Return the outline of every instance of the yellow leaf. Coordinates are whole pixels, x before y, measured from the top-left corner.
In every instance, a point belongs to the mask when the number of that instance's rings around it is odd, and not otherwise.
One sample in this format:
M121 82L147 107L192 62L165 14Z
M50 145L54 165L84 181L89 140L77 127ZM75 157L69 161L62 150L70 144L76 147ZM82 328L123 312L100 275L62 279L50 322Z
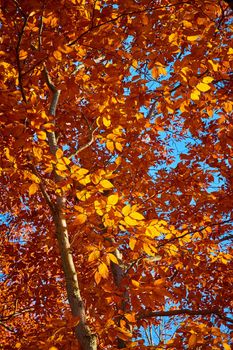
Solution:
M100 251L98 250L94 250L93 253L92 251L88 257L88 262L91 262L97 260L100 256Z
M87 219L87 215L85 214L79 214L75 219L75 224L79 224L80 225L84 223Z
M115 143L115 148L120 152L122 152L123 148L122 144L118 142Z
M99 266L98 269L98 271L101 276L101 277L106 278L108 278L109 272L108 268L106 264L102 262Z
M125 221L127 225L131 226L135 226L138 225L138 221L133 219L128 216L127 215L124 219L124 221Z
M115 151L114 150L114 143L111 141L107 140L106 145L107 149L111 152Z
M191 348L195 347L197 343L197 336L196 334L192 334L189 338L188 343L188 347Z
M77 198L82 201L84 201L91 197L90 191L89 193L87 190L83 190L81 191L77 191L76 194Z
M78 171L79 176L80 175L84 175L88 173L90 171L84 168L80 168Z
M21 343L17 342L15 346L16 349L19 349L21 347Z
M107 204L110 205L116 205L118 201L118 194L112 194L114 195L110 195L107 200Z
M209 63L212 67L215 72L218 71L219 64L214 62L213 60L208 60Z
M67 168L65 164L61 163L57 163L56 166L57 169L62 171L63 170L67 170Z
M143 249L145 252L147 254L151 256L154 256L154 254L151 250L150 246L148 244L144 243L143 244Z
M48 349L50 350L58 350L58 348L54 346L53 346Z
M23 50L20 50L19 55L19 59L21 60L25 60L26 59L28 55L27 51Z
M39 160L41 160L42 156L43 156L43 152L41 148L37 147L33 147L33 153L35 157Z
M191 94L191 99L195 101L195 100L199 100L200 98L200 92L199 91L195 89Z
M129 241L129 246L131 250L134 250L135 245L137 241L134 237L131 237Z
M176 41L178 36L177 32L170 34L168 39L170 43Z
M122 214L125 216L126 216L130 213L131 209L130 205L125 205L122 210Z
M107 254L107 255L112 262L116 264L119 264L117 259L116 256L111 253Z
M101 179L100 184L104 189L111 189L113 187L112 183L108 180L102 180Z
M210 83L215 79L213 77L207 76L202 79L203 83L207 83L206 84Z
M66 157L63 157L62 160L64 163L68 165L68 163L69 165L71 161Z
M229 48L227 54L229 55L233 54L233 48Z
M124 316L129 322L134 323L136 322L135 313L129 314L131 313L127 313L125 314L124 315Z
M35 183L34 183L30 185L29 190L29 196L30 196L36 193L39 187L39 185Z
M103 122L104 126L109 127L111 125L111 121L110 118L103 117Z
M181 22L183 23L182 24L185 26L183 27L190 28L194 25L190 22L185 20Z
M199 39L199 35L196 35L192 36L187 36L187 40L190 41L197 41L195 40Z
M198 83L196 87L199 91L204 92L208 91L208 90L212 88L207 84L203 83Z
M9 148L5 148L4 151L5 149L5 154L7 159L11 162L14 162L15 158L10 155L10 151Z
M42 131L38 131L37 133L38 139L42 140L46 140L46 136L47 138L46 133L47 132Z
M138 220L144 220L145 219L143 215L135 211L133 212L132 212L128 215L132 218Z
M53 56L59 61L63 60L62 59L62 55L60 51L57 50L53 52Z
M140 286L140 283L137 281L132 279L131 281L133 286L137 288L141 287Z
M56 157L57 159L61 159L63 157L63 153L62 149L58 149L56 152Z
M152 238L160 236L160 231L154 226L148 226L146 229L146 235L151 237Z
M224 350L231 350L231 346L224 342L223 344Z

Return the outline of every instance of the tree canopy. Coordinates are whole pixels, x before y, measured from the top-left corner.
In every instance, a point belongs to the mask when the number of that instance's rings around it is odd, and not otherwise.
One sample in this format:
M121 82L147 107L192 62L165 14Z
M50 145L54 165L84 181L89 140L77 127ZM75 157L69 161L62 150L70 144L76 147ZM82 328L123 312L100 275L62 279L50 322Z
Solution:
M232 2L201 0L184 1L174 0L2 0L0 16L1 45L0 80L0 178L1 227L0 244L0 349L72 350L143 349L230 349L232 342L232 295L233 155L233 81ZM143 336L145 331L151 330L151 338L160 330L154 345Z

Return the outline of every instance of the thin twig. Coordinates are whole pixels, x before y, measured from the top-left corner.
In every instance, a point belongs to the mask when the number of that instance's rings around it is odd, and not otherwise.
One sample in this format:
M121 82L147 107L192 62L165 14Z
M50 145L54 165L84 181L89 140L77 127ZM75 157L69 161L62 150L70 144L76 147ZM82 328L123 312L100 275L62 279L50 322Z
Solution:
M68 157L68 159L70 159L75 156L79 154L82 151L91 145L95 140L95 132L97 131L98 127L97 127L92 131L90 140L84 145L76 150L75 152Z

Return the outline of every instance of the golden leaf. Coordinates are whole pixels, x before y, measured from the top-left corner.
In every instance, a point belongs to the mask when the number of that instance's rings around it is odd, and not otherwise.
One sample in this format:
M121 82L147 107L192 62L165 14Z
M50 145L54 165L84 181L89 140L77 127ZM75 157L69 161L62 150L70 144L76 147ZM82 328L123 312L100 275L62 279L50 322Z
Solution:
M120 152L122 152L123 148L122 144L118 142L115 143L115 148Z
M231 346L228 344L224 342L223 344L224 350L231 350Z
M106 278L108 278L109 272L108 268L106 264L102 262L99 266L98 269L98 271L101 276L101 277Z
M109 189L113 188L113 187L112 183L108 180L105 179L100 181L100 185L105 189Z
M140 286L140 283L137 281L132 279L131 281L133 286L137 288L141 287Z
M128 216L127 215L124 219L124 221L125 221L127 225L131 226L135 226L138 225L138 221L133 219Z
M204 92L208 91L208 90L212 88L207 84L203 83L198 83L196 87L199 91Z
M14 162L15 158L14 157L10 155L10 151L9 148L5 148L5 150L4 148L6 157L10 162Z
M125 314L124 315L124 316L129 322L134 323L136 322L135 313L129 314L131 313L127 313Z
M134 250L135 245L137 241L134 237L131 237L129 241L129 246L131 250Z
M115 205L117 204L118 200L118 194L112 194L114 195L110 195L107 200L107 204L110 205L114 206Z
M145 252L147 254L151 256L154 256L154 254L151 249L149 245L145 243L143 243L143 249Z
M119 263L116 257L116 256L111 253L107 254L107 255L112 262L116 264L120 264Z
M30 196L36 193L39 187L38 184L34 183L30 185L29 190L29 196Z
M56 158L59 159L63 157L63 153L62 149L58 149L56 152Z
M138 220L144 220L145 219L143 215L138 212L134 211L135 212L132 212L128 215L132 218Z
M199 39L200 36L199 35L196 35L192 36L187 36L187 40L192 42L193 41L197 41L195 40Z
M203 83L207 84L212 82L214 79L213 77L207 76L202 79Z
M94 250L93 253L92 251L88 257L88 262L91 262L97 260L100 256L100 251L98 250Z
M106 125L107 129L111 124L111 122L110 118L103 117L103 123L105 127Z
M126 216L131 212L131 208L130 205L125 205L122 210L122 214L125 216Z
M56 166L57 169L62 171L63 170L67 170L67 168L65 164L61 163L57 163Z
M111 152L114 152L114 143L111 141L107 140L106 145L107 149Z
M53 52L53 55L55 58L56 59L59 61L63 60L62 59L62 55L60 51L57 50Z
M200 98L200 92L199 91L195 89L191 94L191 99L194 100L199 100Z
M160 231L154 226L148 226L146 229L146 235L151 237L152 238L160 236Z
M81 191L77 191L76 194L77 198L82 201L86 201L87 199L91 197L90 191L89 193L87 190L83 190Z
M46 133L47 132L42 131L38 131L37 133L38 139L42 140L46 140L46 136L47 138Z

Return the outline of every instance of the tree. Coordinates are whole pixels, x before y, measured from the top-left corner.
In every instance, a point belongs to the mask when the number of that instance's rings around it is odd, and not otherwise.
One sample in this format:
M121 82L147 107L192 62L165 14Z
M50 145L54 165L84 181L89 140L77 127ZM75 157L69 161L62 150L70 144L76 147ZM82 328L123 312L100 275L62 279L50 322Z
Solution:
M88 350L132 348L136 350L152 348L142 340L143 329L158 326L166 319L167 335L160 338L156 349L230 349L233 322L231 286L232 278L232 194L233 138L232 115L232 11L224 1L132 0L123 1L79 0L42 1L10 0L1 3L1 130L1 275L0 333L3 349L77 349Z

